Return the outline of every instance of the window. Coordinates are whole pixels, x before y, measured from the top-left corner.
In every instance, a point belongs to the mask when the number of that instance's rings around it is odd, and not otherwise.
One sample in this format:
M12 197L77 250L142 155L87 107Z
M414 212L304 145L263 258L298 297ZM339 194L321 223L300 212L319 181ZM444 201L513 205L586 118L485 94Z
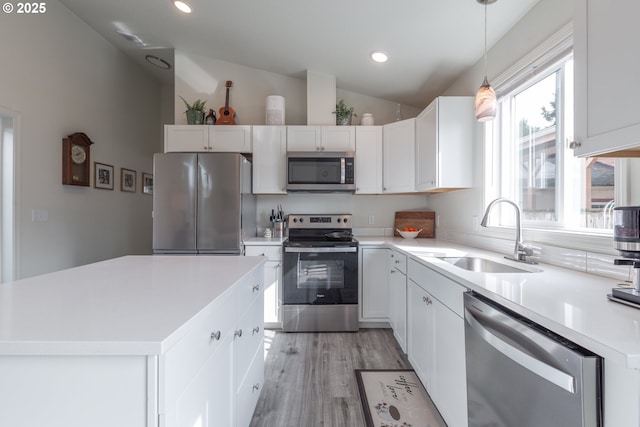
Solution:
M15 215L14 210L15 203L14 188L14 141L15 125L16 119L7 113L6 115L0 109L0 239L1 243L0 248L0 281L3 282L13 280L15 276L14 271L14 219Z
M596 158L582 159L576 158L568 147L573 132L573 60L570 38L565 37L564 42L540 54L505 78L495 86L498 96L498 114L492 125L486 126L487 172L486 198L487 202L496 197L508 197L521 207L523 224L533 228L610 229L616 179L616 160L609 158ZM496 217L492 218L492 224L513 225L514 219L513 211L506 207L502 216L502 209L496 209Z

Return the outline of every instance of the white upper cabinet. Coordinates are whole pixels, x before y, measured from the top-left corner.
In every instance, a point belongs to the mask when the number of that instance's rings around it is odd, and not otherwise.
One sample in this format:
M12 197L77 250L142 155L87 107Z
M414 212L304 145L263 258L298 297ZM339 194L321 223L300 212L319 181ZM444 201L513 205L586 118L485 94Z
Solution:
M333 151L346 152L355 151L355 127L351 126L287 126L287 151Z
M623 157L640 155L640 86L638 82L640 67L640 58L637 45L640 38L640 27L637 22L640 15L640 3L636 0L576 0L574 23L575 125L575 155L583 157L607 154Z
M324 151L352 152L356 150L356 126L321 126L321 150Z
M282 126L253 126L252 138L253 140L253 156L252 160L253 172L253 187L252 189L254 194L286 194L286 152L287 148L286 139L286 127Z
M415 191L444 191L472 187L473 165L472 160L475 123L474 118L474 97L449 96L437 98L416 117L415 176Z
M383 193L406 193L415 191L415 129L416 119L412 118L388 124L383 126Z
M216 152L230 152L251 153L251 126L247 125L219 125L215 126L208 126L210 150Z
M358 126L356 129L356 146L355 169L356 194L378 194L382 193L382 136L383 132L381 126Z
M164 152L200 152L209 151L209 141L208 130L206 126L196 125L164 125Z
M164 152L226 152L251 153L251 126L247 125L220 126L204 125L165 125Z

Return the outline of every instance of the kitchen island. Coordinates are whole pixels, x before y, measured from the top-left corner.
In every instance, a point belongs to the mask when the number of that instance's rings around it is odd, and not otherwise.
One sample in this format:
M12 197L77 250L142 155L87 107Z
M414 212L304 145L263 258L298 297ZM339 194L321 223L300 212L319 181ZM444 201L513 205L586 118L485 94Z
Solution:
M262 385L263 371L263 257L203 256L127 256L0 285L0 426L45 426L185 426L214 424L209 417L220 425L247 426Z

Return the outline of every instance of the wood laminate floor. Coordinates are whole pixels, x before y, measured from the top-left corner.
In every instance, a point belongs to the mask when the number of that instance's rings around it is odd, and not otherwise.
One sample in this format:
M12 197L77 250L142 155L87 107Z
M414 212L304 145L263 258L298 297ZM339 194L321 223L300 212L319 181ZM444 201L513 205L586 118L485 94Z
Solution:
M255 427L305 427L318 426L341 427L359 427L365 425L354 369L411 369L408 361L397 345L390 329L362 329L358 332L334 333L285 333L265 330L265 381L250 426Z

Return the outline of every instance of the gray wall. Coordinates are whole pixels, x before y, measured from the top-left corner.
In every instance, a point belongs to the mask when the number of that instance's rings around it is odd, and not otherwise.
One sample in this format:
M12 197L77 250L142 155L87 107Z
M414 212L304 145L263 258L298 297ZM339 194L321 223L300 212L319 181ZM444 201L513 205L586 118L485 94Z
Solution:
M152 152L161 150L160 111L160 87L143 73L141 69L58 2L47 2L47 14L29 16L7 15L1 17L0 34L1 81L0 110L17 118L17 161L15 167L16 193L17 271L19 277L26 277L127 254L149 253L151 249L151 197L140 192L141 172L152 173ZM62 186L61 181L61 162L62 138L76 131L85 132L95 143L91 148L91 160L115 166L115 187L113 191L82 187ZM137 193L119 191L121 166L137 172ZM47 222L31 222L32 209L47 210Z

